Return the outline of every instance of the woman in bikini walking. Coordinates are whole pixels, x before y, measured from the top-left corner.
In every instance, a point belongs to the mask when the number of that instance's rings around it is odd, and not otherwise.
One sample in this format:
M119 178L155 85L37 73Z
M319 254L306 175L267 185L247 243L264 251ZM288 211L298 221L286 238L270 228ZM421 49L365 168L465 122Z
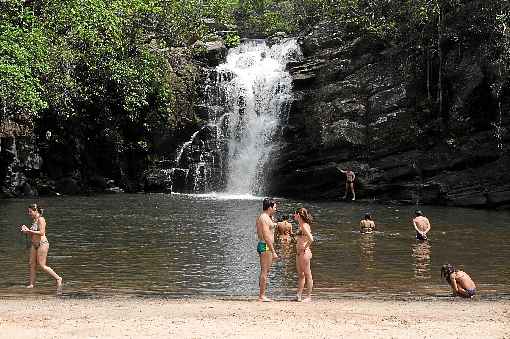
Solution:
M36 274L36 265L39 264L41 268L56 280L57 290L61 289L62 283L62 278L57 274L48 266L46 264L47 256L49 248L49 243L46 234L46 222L44 217L42 216L43 210L35 204L31 204L28 208L28 215L34 220L30 228L25 225L21 225L21 231L25 234L30 234L32 245L30 251L29 268L30 266L30 282L27 288L33 288L35 284Z
M299 229L296 235L297 244L296 245L296 265L298 276L297 301L307 302L311 302L311 294L313 287L313 281L310 264L312 254L310 246L314 240L311 231L310 224L314 220L305 208L299 208L294 214L294 220L299 223ZM302 300L302 295L306 282L308 297Z

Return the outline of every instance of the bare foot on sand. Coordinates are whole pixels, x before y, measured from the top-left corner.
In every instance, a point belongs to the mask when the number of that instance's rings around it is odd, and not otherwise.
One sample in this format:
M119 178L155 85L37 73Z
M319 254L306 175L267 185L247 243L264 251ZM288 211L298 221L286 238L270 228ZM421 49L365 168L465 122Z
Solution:
M29 289L35 288L34 287L34 285L32 284L29 285L25 287Z
M264 296L265 297L259 297L258 301L261 302L273 302L273 300L268 298Z
M306 297L308 298L305 298L299 301L306 303L307 302L311 302L312 301L311 297Z
M57 285L57 290L61 290L63 282L63 280L60 276L60 278L56 279Z
M302 300L302 296L298 294L296 296L296 301L301 302Z

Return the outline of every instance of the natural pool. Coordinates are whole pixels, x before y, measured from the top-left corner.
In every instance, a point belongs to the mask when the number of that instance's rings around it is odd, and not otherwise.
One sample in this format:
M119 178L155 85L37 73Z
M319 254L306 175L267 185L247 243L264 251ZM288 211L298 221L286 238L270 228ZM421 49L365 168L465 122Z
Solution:
M262 198L244 196L157 194L121 194L89 197L55 197L36 200L44 209L48 225L47 235L50 242L49 265L64 278L64 296L151 295L173 297L255 297L258 292L258 257L256 251L255 219L261 210ZM510 256L510 212L419 206L433 223L429 242L420 243L415 240L410 219L416 206L385 205L366 202L308 202L279 199L279 210L287 213L303 205L313 213L316 223L311 227L317 241L313 244L312 270L315 284L314 295L322 297L442 298L450 295L449 288L440 278L440 266L447 261L463 267L477 283L480 299L510 298L510 269L508 263ZM2 200L0 204L0 251L1 259L0 295L11 296L54 293L54 282L43 271L38 271L38 288L32 291L23 289L28 280L27 240L19 231L18 225L29 222L25 209L33 200ZM269 293L273 298L286 299L294 295L296 282L294 248L277 245L281 260L274 263L270 276ZM371 212L380 231L370 236L357 233L359 220L367 211Z

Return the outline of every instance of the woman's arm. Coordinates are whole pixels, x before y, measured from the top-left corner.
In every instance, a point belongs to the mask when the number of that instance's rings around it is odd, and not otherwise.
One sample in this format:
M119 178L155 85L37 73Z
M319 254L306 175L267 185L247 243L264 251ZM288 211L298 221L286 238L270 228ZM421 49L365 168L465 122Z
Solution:
M308 240L304 245L303 249L303 253L305 253L306 250L311 244L314 240L313 236L310 231L310 227L308 224L304 224L302 228L302 230L304 234L307 238Z
M415 219L412 220L414 228L416 231L418 233L423 235L423 232L420 230L419 230L417 225L415 221Z
M32 230L27 228L24 232L25 233L43 236L45 236L45 231L46 223L44 218L42 217L41 217L36 221L39 227L39 230L37 231Z

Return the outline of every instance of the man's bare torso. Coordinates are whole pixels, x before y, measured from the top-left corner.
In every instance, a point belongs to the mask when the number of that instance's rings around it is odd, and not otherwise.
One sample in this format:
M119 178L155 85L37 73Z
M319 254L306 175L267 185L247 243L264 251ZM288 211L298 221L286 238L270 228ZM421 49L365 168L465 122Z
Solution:
M429 230L430 228L430 223L427 217L419 216L417 218L416 216L413 220L416 225L417 229L422 232L425 232Z
M263 212L257 219L256 222L257 235L259 240L264 241L264 230L266 226L269 232L266 236L270 236L271 241L274 241L273 226L274 224L272 220L269 216L268 214Z

